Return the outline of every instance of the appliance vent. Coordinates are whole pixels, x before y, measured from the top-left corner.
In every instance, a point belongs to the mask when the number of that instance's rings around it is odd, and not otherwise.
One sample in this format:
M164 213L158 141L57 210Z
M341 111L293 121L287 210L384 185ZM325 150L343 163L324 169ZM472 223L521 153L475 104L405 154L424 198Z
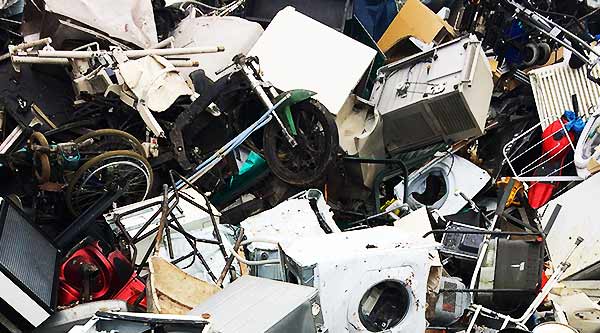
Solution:
M573 110L572 95L576 95L579 106L579 115L586 119L590 116L592 107L597 105L600 94L600 86L587 79L587 66L576 70L572 69L565 63L560 63L531 71L529 75L540 119L542 122L542 130L561 117L566 110ZM593 75L597 76L600 74L600 70L596 67L593 71Z
M469 130L475 125L470 116L470 112L468 112L468 106L463 101L463 100L458 92L430 102L431 111L442 127L445 133L458 133Z

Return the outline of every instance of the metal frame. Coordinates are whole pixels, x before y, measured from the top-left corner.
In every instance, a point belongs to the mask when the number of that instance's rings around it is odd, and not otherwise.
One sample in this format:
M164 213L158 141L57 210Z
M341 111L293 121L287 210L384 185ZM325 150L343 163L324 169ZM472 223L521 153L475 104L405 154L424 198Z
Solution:
M514 175L516 180L523 181L546 182L563 182L582 181L583 178L576 176L555 176L554 174L558 173L569 166L574 164L574 160L564 164L558 169L554 171L547 176L523 176L550 162L552 157L564 151L570 147L574 153L576 149L576 145L568 134L566 136L569 142L568 146L563 148L558 151L552 150L543 154L538 158L524 167L520 170L516 170L514 163L520 158L535 148L541 145L544 141L552 138L557 133L561 131L568 133L564 123L561 121L561 127L546 138L542 138L542 140L530 146L524 151L514 156L508 156L514 146L523 146L522 139L526 137L539 127L541 128L544 122L544 120L514 138L503 147L503 152L504 158Z
M145 266L149 257L154 253L156 247L161 241L162 235L166 236L165 238L172 264L176 264L191 257L192 259L190 266L195 263L196 258L200 261L213 281L216 282L219 280L212 271L207 262L197 248L197 243L213 244L218 246L226 262L229 257L227 253L218 229L218 224L209 201L205 194L196 186L188 181L183 176L172 170L170 172L171 188L165 191L163 200L138 207L122 214L116 215L114 222L125 238L132 251L132 262L135 263L137 256L137 249L136 244L150 235L156 232L157 234L149 248L144 255L142 261L137 269L138 275ZM188 233L178 220L174 213L178 206L180 200L184 200L199 209L209 214L214 230L215 239L200 239ZM144 224L136 233L133 237L129 235L121 221L125 217L132 214L159 205L164 208L156 211ZM173 254L171 236L171 229L181 234L189 244L192 249L189 253L178 258L173 258ZM180 181L191 187L203 196L208 207L204 207L197 203L183 193L175 186L177 177ZM160 216L164 223L148 230L153 221L154 221Z

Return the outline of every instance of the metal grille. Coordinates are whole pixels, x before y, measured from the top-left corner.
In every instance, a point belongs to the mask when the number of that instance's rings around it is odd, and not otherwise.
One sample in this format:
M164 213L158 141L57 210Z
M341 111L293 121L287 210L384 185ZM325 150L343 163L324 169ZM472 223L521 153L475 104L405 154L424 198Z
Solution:
M473 121L470 117L468 112L463 112L463 110L467 108L458 92L432 102L431 103L431 108L432 112L438 120L444 131L449 134L462 132L470 129L474 126Z
M0 239L0 264L14 276L25 287L34 294L38 296L47 306L51 305L57 250L20 214L9 204Z
M590 116L592 107L597 105L600 97L600 86L587 79L587 66L576 70L571 69L565 62L553 65L531 71L529 75L540 119L542 122L542 130L561 117L566 110L573 110L572 95L576 95L579 106L579 115L586 119ZM600 71L597 67L593 70L596 77L600 74Z

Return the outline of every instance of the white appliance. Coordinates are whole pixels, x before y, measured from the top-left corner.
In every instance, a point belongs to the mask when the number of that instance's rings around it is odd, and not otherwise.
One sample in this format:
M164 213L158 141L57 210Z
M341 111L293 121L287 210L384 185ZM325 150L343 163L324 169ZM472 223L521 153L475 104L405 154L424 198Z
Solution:
M424 170L419 170L412 173L409 177L409 181L408 190L409 194L406 201L409 205L411 209L415 210L425 206L437 210L440 216L445 216L458 213L468 203L456 191L460 191L470 198L472 198L480 192L491 179L490 175L484 170L475 165L469 161L457 155L452 154L437 163ZM394 189L395 196L401 200L404 198L404 181L401 181ZM437 200L429 198L425 199L420 196L425 194L425 196L440 197ZM438 188L439 185L439 194L435 195Z
M600 257L599 253L600 235L600 226L597 222L597 207L600 194L600 174L595 174L551 201L538 211L543 212L541 219L542 226L547 234L546 241L549 256L553 261L562 260L571 250L574 240L580 237L585 239L573 254L569 261L570 265L561 280L595 280L600 272Z
M198 316L209 315L212 323L211 332L216 333L260 332L279 333L325 333L332 332L324 328L318 291L314 288L302 286L245 275L236 280L222 291L215 294L191 310L188 314Z
M425 311L428 276L432 265L437 265L438 260L436 248L439 244L414 234L408 234L402 228L385 226L362 230L331 234L297 240L289 244L282 244L288 281L316 287L319 291L325 326L332 332L424 332L426 327Z
M480 136L484 133L493 89L493 82L490 66L479 41L473 36L465 36L432 49L380 68L378 72L378 77L371 98L377 112L382 115L384 140L388 151L403 151L421 147L438 142L452 143L463 139Z
M260 242L260 240L271 240L275 242L283 242L304 237L323 235L327 233L341 232L333 219L333 215L320 190L312 189L301 193L285 201L271 209L249 217L240 224L244 231L244 235L250 240L258 240L247 246L250 260L271 260L280 258L277 244L273 243ZM281 265L277 264L250 266L250 273L254 276L276 280L283 280Z

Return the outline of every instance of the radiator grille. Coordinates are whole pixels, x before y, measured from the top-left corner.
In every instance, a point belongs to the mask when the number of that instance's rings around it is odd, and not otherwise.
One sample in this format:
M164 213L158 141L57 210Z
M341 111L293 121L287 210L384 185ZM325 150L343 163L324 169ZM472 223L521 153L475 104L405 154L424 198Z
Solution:
M24 217L11 206L4 202L3 205L7 205L7 212L0 238L0 265L7 270L25 287L34 294L39 297L42 302L48 306L51 306L52 297L56 267L57 251Z
M529 75L540 119L542 123L542 130L561 117L565 110L573 110L572 95L576 95L578 100L579 108L579 115L587 119L590 115L592 106L596 106L600 97L600 86L587 79L587 66L576 70L571 69L566 63L560 63L531 71ZM593 72L596 77L600 74L600 70L596 67Z

